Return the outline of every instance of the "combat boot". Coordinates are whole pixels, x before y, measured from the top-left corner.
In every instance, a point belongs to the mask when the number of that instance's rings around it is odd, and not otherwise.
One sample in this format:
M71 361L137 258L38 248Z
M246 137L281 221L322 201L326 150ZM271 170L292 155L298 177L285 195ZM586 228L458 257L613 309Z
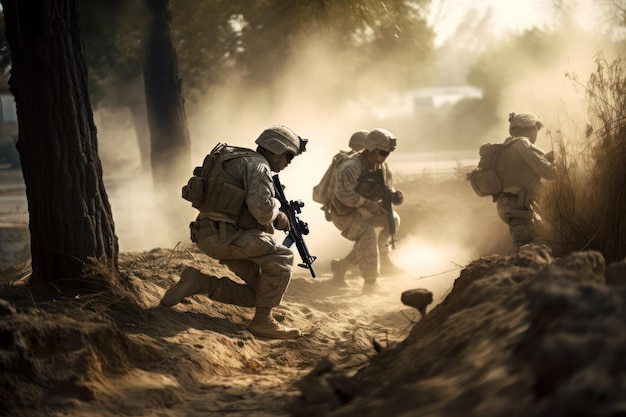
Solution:
M254 335L258 337L277 339L294 339L300 337L301 333L299 329L286 327L282 326L274 319L270 315L262 317L254 317L252 321L248 324L247 330Z
M334 258L336 259L331 260L330 265L333 275L332 282L339 286L347 286L345 279L345 275L348 269L348 266L344 259Z
M218 282L218 278L214 276L204 274L194 268L188 267L183 272L178 282L169 289L167 290L160 303L160 305L169 308L179 303L186 297L196 294L205 294L209 296L214 292L217 287Z

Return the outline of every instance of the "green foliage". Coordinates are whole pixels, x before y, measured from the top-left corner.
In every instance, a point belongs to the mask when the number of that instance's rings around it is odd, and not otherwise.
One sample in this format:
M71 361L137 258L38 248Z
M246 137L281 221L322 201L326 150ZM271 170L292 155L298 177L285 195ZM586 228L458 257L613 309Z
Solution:
M326 0L261 0L253 2L240 0L220 0L199 2L192 0L171 0L172 28L179 68L187 100L193 101L205 97L212 87L219 85L228 77L237 76L242 82L254 87L273 85L283 75L288 66L299 57L298 53L305 42L312 39L321 40L332 50L345 71L348 79L355 74L372 73L381 74L404 85L411 84L424 75L420 68L427 67L433 56L432 48L433 32L427 25L424 9L428 0L356 0L337 2ZM87 60L90 71L90 87L94 102L99 102L108 95L127 99L129 89L138 91L142 84L141 42L144 23L141 17L145 15L143 0L82 0L81 5Z
M236 70L238 53L244 47L240 25L242 10L246 2L230 0L205 1L201 2L194 0L171 0L172 16L172 31L181 75L187 99L192 100L203 96L210 88L223 82L224 75ZM256 7L256 2L249 7Z
M141 36L145 22L141 18L146 15L142 0L81 0L80 8L82 29L85 46L85 59L89 69L89 87L91 103L96 107L104 100L112 101L116 105L130 98L129 91L137 90L141 81L142 69Z
M559 150L557 178L547 189L545 200L546 216L552 225L557 240L561 242L564 251L592 249L602 252L607 261L618 261L626 257L626 188L626 116L626 61L621 55L610 63L601 56L596 59L597 67L585 85L589 122L580 136L569 143L557 132L556 140ZM574 76L570 76L576 83L580 84Z
M383 1L359 0L339 2L312 0L266 0L254 2L215 2L221 5L206 4L190 6L188 0L179 0L173 3L175 19L175 33L183 42L178 43L177 50L181 59L181 70L186 78L195 71L196 75L189 78L202 91L220 81L225 74L238 73L243 81L253 86L273 85L295 59L301 59L298 53L305 43L314 39L329 48L336 61L328 64L343 63L347 74L371 71L384 72L391 78L406 80L418 73L416 66L432 58L432 30L427 27L422 7L426 0L412 1L387 0ZM208 83L200 82L202 71L207 72L206 68L214 68Z

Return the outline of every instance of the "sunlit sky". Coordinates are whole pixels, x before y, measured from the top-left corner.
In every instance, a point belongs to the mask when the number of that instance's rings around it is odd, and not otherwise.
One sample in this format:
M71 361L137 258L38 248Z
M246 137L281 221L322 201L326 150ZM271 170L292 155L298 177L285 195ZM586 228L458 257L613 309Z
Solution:
M552 22L554 15L552 0L433 0L430 21L434 26L437 35L436 42L438 46L449 36L454 33L455 29L466 15L467 10L472 8L477 9L482 15L490 6L493 11L494 33L501 35L510 32L515 32L535 26L549 26ZM576 20L583 28L590 28L595 22L599 13L598 0L565 0L572 5L577 5Z

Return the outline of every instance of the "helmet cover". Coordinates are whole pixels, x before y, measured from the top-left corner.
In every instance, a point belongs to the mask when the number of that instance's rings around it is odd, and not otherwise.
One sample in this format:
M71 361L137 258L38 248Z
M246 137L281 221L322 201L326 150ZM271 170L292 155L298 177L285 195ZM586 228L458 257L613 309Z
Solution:
M349 143L349 147L354 151L359 151L363 149L364 149L364 145L365 139L367 136L369 132L366 130L359 130L355 132L354 132L350 138Z
M384 151L391 152L395 150L397 146L397 140L392 133L385 129L380 128L376 128L369 132L366 137L364 145L367 150L372 151L376 149L379 149Z
M543 126L542 122L538 116L532 113L517 113L511 112L509 116L508 120L510 124L509 127L509 133L512 133L513 130L517 128L523 128L521 129L531 128L535 127L539 131Z
M300 138L297 134L287 127L280 125L274 125L264 130L256 140L255 143L261 147L275 154L281 154L285 152L289 152L295 156L300 154L306 150L306 144L309 140Z

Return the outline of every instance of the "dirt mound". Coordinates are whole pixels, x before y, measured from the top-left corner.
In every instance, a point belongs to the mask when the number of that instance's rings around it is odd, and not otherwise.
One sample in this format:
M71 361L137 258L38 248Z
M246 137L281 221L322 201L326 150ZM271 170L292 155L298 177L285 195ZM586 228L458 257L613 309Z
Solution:
M63 314L50 314L34 309L19 313L5 314L0 325L2 345L0 349L0 365L3 376L0 383L4 394L0 400L0 409L20 411L24 413L40 412L65 406L75 401L90 402L107 393L101 388L111 383L117 378L150 361L159 361L163 359L162 352L135 342L114 325L105 321L78 321Z
M104 294L83 296L55 291L45 295L16 284L2 288L0 336L0 386L3 392L0 406L11 416L219 415L268 416L437 415L491 416L586 415L615 415L621 412L621 399L626 395L624 351L626 344L624 325L624 264L611 265L613 286L604 284L605 263L600 255L589 251L554 260L545 247L529 247L516 256L493 256L477 259L462 270L449 293L430 307L425 316L400 302L403 292L417 287L414 277L381 278L386 290L374 295L361 295L362 280L349 274L347 287L337 289L330 281L330 272L320 265L320 278L311 280L304 272L297 273L275 318L302 329L304 337L294 340L265 340L255 338L245 329L253 310L215 303L202 295L191 296L170 310L157 305L161 297L186 266L192 265L217 275L229 275L223 266L189 247L122 254L121 266L136 298L134 302Z
M409 337L395 348L385 349L350 380L327 364L302 380L300 386L303 394L293 403L292 410L296 416L378 416L382 415L479 416L533 416L616 415L623 412L623 399L626 394L624 379L626 364L623 353L626 346L625 318L626 290L624 286L609 287L604 284L604 259L596 252L576 253L554 261L545 247L527 247L513 258L496 256L478 259L463 270L449 296L414 327Z
M282 305L274 310L275 319L302 328L304 337L294 340L264 340L253 337L245 328L254 310L212 302L203 295L190 296L171 310L158 305L165 290L178 280L181 270L190 265L217 276L231 276L227 268L189 246L181 245L172 250L159 249L143 252L127 252L120 255L120 268L131 288L126 298L104 294L80 295L52 287L48 293L38 292L19 283L4 286L0 293L5 302L2 332L0 385L5 393L1 404L12 416L89 415L146 415L159 412L165 415L193 415L222 412L272 416L285 414L287 405L299 394L294 382L326 356L342 364L340 368L351 375L376 355L376 346L393 346L407 336L418 314L399 302L399 292L385 292L379 295L361 296L361 278L348 275L348 286L340 290L330 283L328 269L319 264L320 277L314 280L298 269ZM407 280L402 282L407 288L414 283Z

